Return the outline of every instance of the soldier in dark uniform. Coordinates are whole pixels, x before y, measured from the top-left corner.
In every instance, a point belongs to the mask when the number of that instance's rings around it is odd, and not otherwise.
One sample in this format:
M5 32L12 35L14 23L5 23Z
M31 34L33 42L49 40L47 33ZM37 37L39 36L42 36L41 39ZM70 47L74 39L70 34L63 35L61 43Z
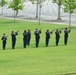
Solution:
M23 37L23 44L24 48L26 48L27 42L27 34L26 30L24 30Z
M67 30L67 28L65 28L64 33L64 44L67 45L68 37L68 33L70 33L70 30Z
M58 28L55 33L56 35L56 45L57 47L59 42L60 36L61 31L58 31Z
M4 51L6 47L6 41L7 43L6 39L7 41L7 37L4 33L1 39L2 41L2 47Z
M40 36L41 32L41 30L36 29L36 31L34 32L36 43L36 47L38 47L39 43Z
M16 32L12 31L11 35L12 39L12 49L14 49L16 44L16 35L18 35L18 31Z
M28 29L27 36L27 45L30 45L31 34L30 29Z
M49 30L47 30L45 34L46 34L46 47L48 47L50 36L51 33L52 35L52 30L50 33Z

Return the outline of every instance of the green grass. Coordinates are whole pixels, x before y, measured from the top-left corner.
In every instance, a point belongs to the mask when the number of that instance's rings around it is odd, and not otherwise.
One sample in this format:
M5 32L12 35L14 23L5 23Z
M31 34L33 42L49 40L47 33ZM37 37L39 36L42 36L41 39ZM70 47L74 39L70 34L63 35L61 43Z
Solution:
M20 21L16 21L16 23L13 22L13 20L1 19L0 20L0 38L2 37L3 33L6 33L8 36L7 45L6 50L2 50L2 43L0 40L0 75L76 75L76 27L72 27L71 33L69 35L68 45L66 46L64 46L64 41L63 43L64 35L64 31L62 31L61 37L60 39L59 46L56 47L55 44L55 33L52 34L51 37L49 45L50 46L46 48L45 45L45 32L47 29L51 30L59 28L68 27L67 25L50 24L46 23L41 23L41 25L37 25L39 24L36 22ZM23 44L22 40L23 36L22 34L24 30L25 29L31 29L32 35L31 42L30 46L25 49L23 48ZM16 47L13 51L11 48L11 35L10 35L12 30L16 30L14 31L20 30L19 35L17 37L17 42ZM40 41L39 48L35 48L35 39L34 32L36 28L42 28L42 32Z

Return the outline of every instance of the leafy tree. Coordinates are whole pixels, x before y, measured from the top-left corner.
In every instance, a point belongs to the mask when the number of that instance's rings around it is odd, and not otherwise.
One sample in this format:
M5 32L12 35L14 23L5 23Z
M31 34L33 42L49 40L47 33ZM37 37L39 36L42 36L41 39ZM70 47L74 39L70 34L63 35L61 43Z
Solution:
M21 0L15 0L11 1L9 6L8 7L8 8L12 8L14 11L14 20L15 22L15 18L18 14L18 11L21 10L23 10L24 4L23 6L23 1ZM16 15L15 13L16 11Z
M0 1L0 5L2 8L2 15L3 13L3 5L4 7L7 3L7 1L6 0L2 0Z
M64 5L64 11L69 13L69 28L71 25L71 14L75 12L74 11L76 8L76 0L65 0Z
M23 1L21 0L14 0L10 2L9 8L12 8L15 12L16 10L16 17L18 15L18 11L21 10L23 10L24 4L23 6Z
M61 20L60 14L60 10L61 6L64 2L64 0L53 0L53 3L56 3L58 6L58 18L56 19Z

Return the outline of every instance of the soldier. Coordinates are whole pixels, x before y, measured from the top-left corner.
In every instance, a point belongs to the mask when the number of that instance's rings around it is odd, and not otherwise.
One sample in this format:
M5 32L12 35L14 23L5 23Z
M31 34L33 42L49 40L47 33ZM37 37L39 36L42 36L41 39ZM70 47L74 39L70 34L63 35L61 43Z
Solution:
M3 46L2 44L3 51L4 49L5 51L7 40L6 42L7 38L7 37L4 33L1 39L2 41Z
M68 33L70 33L70 30L67 30L67 28L65 28L64 33L64 44L67 45L68 37Z
M36 31L34 32L36 43L36 47L38 47L39 43L40 36L41 32L41 30L36 29Z
M31 34L30 29L28 29L27 36L27 45L30 45Z
M48 47L50 36L51 33L52 35L52 30L50 33L49 30L47 30L45 34L46 34L46 47Z
M12 49L14 49L16 44L16 35L18 35L18 31L16 32L12 31L11 35L12 39Z
M58 31L58 28L55 33L56 35L56 45L57 47L59 42L60 36L61 31Z
M26 48L27 42L27 34L26 30L24 30L23 37L23 44L24 48Z

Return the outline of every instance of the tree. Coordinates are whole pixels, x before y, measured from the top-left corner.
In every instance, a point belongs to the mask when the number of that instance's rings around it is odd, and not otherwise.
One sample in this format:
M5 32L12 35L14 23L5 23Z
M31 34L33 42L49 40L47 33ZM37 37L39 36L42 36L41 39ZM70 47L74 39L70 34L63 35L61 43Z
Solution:
M38 18L38 7L40 3L40 1L43 2L46 0L28 0L32 2L32 4L36 4L36 18Z
M53 3L56 3L58 6L58 18L56 19L61 20L60 14L60 10L61 6L64 2L64 0L53 0Z
M15 18L18 14L18 11L21 10L23 10L24 4L23 6L23 1L21 0L15 0L11 1L9 6L8 7L8 8L12 8L14 11L14 20L15 22ZM15 13L16 11L16 15Z
M71 25L71 14L75 12L74 11L76 8L76 1L74 0L65 0L64 5L64 11L69 13L69 28Z
M3 14L3 5L4 7L7 3L7 1L6 0L2 0L0 1L0 5L2 8L2 16Z
M36 4L36 18L38 18L38 0L30 0L29 1L33 3L31 4Z
M38 0L39 6L39 24L40 26L41 16L41 11L42 5L45 0Z

